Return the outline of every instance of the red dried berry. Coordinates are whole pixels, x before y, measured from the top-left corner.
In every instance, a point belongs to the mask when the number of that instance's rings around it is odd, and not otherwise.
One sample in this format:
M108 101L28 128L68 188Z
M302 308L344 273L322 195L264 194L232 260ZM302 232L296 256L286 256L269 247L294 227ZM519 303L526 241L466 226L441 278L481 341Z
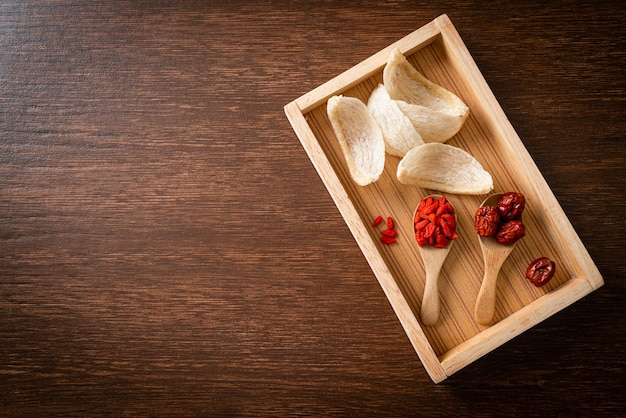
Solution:
M496 241L500 244L505 245L511 245L521 238L525 236L525 230L524 226L522 222L518 220L512 220L501 225L497 232L495 236Z
M449 241L444 235L437 235L435 239L435 244L433 245L437 248L445 248Z
M478 208L475 214L474 227L478 235L484 237L491 237L495 235L500 224L500 214L497 208L492 206L483 206Z
M386 222L387 220L387 229L381 231L380 241L387 245L392 244L396 242L397 233L394 229L394 223L392 217L387 217ZM373 222L373 226L375 227L381 224L385 219L380 215L375 218Z
M497 207L501 217L504 220L512 220L520 218L525 207L525 198L523 194L515 192L507 192L502 195L498 200Z
M428 244L428 242L427 238L424 237L422 231L416 231L415 236L416 241L420 247Z
M458 237L455 231L456 227L456 220L454 216L454 209L444 196L439 199L434 199L431 195L429 197L420 201L415 215L414 222L415 238L419 246L430 245L440 248L444 248L449 241Z
M450 213L445 213L440 216L440 222L443 226L443 223L447 224L450 228L456 228L456 219L454 215Z
M526 274L526 278L532 282L536 287L540 287L544 285L549 282L554 275L556 266L555 262L546 257L541 257L531 262L527 269Z
M380 241L387 245L392 244L396 242L396 239L383 235L380 237Z
M397 237L397 232L394 230L388 229L384 229L386 230L381 231L381 234L388 237L393 238Z

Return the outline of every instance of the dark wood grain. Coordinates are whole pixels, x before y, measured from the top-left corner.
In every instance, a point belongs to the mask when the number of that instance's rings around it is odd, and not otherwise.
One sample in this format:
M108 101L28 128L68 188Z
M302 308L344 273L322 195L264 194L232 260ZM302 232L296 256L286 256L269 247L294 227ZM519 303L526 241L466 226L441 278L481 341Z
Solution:
M626 33L622 22L626 10L620 2L496 2L427 2L258 1L214 2L25 2L0 4L0 410L3 416L149 415L246 416L324 415L403 416L618 416L626 406L623 397L626 352L625 167ZM606 280L604 287L460 371L438 386L426 374L375 278L282 112L284 105L443 13L448 13L512 123L547 180Z

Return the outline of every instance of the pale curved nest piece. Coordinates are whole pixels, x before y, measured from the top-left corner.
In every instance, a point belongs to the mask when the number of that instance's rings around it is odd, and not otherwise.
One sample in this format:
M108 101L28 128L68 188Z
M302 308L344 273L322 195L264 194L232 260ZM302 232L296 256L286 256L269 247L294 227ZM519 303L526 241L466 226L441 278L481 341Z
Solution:
M351 176L358 185L365 186L378 180L383 172L385 160L385 144L381 130L363 102L357 98L339 95L331 97L327 103L327 114L340 145Z
M391 98L395 100L399 108L410 120L425 142L445 142L459 131L464 123L469 113L469 108L459 97L446 89L432 82L425 77L414 67L408 61L399 48L394 48L383 71L383 82Z
M398 157L403 157L408 151L417 146L423 145L424 141L409 119L398 106L396 102L391 99L384 85L380 84L373 91L368 100L367 106L370 112L381 129L385 143L385 148L387 153Z
M397 169L397 178L401 183L415 185L423 188L437 190L443 192L457 194L470 194L475 195L487 193L493 189L493 181L491 176L473 156L460 148L440 143L430 143L415 148L408 152L400 162Z

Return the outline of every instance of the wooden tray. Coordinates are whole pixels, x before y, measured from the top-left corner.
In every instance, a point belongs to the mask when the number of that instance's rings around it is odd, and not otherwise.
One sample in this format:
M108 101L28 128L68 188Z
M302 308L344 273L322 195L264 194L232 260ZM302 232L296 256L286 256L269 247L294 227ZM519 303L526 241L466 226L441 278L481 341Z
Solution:
M448 17L443 15L285 106L286 115L365 256L424 366L434 382L438 383L472 362L603 285L602 277L543 177L504 113ZM470 115L459 133L447 142L471 152L494 177L494 192L517 191L526 195L527 203L524 218L527 234L517 245L503 266L498 281L496 307L492 326L480 326L473 318L474 305L483 277L483 263L478 238L473 229L473 215L485 196L446 195L457 210L459 236L444 265L440 279L441 315L437 325L426 327L420 321L420 307L425 281L425 272L412 231L412 214L420 199L433 191L400 184L395 176L399 158L387 155L383 176L374 184L362 187L352 181L342 153L326 114L326 103L329 97L339 94L357 97L366 102L371 92L382 80L382 72L390 52L397 46L427 78L454 92L470 107ZM538 289L523 277L530 261L545 255L557 263L557 273L546 286ZM379 241L379 228L372 228L372 220L378 215L393 216L399 236L397 244L385 245Z

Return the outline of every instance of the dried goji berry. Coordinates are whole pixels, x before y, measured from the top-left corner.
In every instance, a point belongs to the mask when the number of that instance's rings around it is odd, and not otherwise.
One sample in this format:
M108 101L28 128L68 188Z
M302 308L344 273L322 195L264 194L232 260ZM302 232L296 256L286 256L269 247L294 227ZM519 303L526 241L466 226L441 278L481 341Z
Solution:
M416 240L419 246L423 246L428 244L428 240L425 238L421 232L416 232L415 237Z
M440 220L441 224L445 223L451 228L456 228L456 219L453 214L445 213L441 215Z
M456 227L456 220L454 216L454 209L444 196L439 199L434 199L430 196L421 200L419 204L414 218L415 238L419 246L430 245L440 248L446 247L449 241L458 237L455 231Z
M383 235L380 237L380 241L387 245L392 244L396 242L396 239Z
M425 220L421 220L415 224L415 229L418 230L422 230L431 222L427 219L423 219Z
M384 229L386 230L381 231L381 234L385 236L393 238L397 237L397 232L394 230L388 229Z
M437 235L435 241L435 245L433 245L437 248L445 248L449 241L444 235Z
M384 229L381 233L380 239L383 243L388 245L396 242L397 233L394 229L395 226L392 217L387 217L387 229ZM373 222L373 226L375 227L381 224L385 219L380 215L375 218Z
M449 239L451 239L451 238L454 234L453 230L451 229L449 225L445 223L441 223L440 225L443 232L443 235Z
M424 228L425 233L425 237L429 238L435 234L435 224L431 222Z
M439 204L438 201L436 201L431 204L426 206L423 211L424 215L426 215L435 214L438 208L439 208Z

